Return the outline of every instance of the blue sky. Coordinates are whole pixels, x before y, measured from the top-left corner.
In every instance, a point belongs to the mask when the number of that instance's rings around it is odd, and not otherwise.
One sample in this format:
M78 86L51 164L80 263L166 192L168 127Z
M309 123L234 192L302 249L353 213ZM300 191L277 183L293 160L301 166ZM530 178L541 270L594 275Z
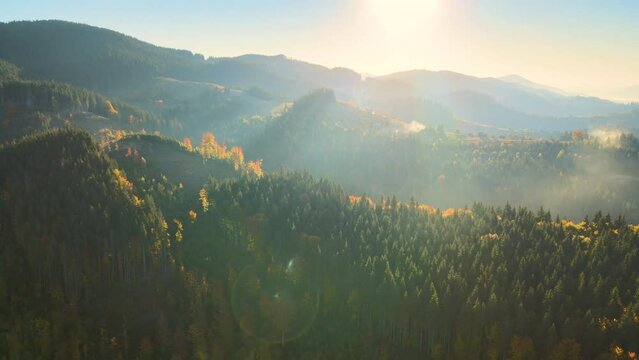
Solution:
M250 0L207 1L129 0L96 1L76 0L0 0L0 21L43 19L60 19L74 21L113 29L159 45L186 49L209 56L232 56L246 53L285 54L291 57L330 66L346 66L365 73L381 74L410 69L450 70L480 76L498 76L516 73L538 82L560 87L569 91L612 97L621 97L619 90L639 83L639 1L629 0L596 1L592 0L281 0L268 1Z

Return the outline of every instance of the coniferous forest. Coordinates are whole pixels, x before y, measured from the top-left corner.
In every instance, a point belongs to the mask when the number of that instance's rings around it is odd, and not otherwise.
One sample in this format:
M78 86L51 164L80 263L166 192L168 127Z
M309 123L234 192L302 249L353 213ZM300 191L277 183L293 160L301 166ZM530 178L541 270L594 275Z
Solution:
M598 359L638 359L639 345L639 109L634 105L556 94L541 113L504 111L480 104L496 121L475 128L453 104L434 97L405 99L398 83L406 75L365 79L350 69L328 68L280 56L249 55L230 58L215 58L152 45L110 30L61 21L0 22L0 359ZM485 98L495 89L539 102L538 89L502 82L483 89ZM513 120L505 126L498 114ZM476 121L487 119L478 109Z

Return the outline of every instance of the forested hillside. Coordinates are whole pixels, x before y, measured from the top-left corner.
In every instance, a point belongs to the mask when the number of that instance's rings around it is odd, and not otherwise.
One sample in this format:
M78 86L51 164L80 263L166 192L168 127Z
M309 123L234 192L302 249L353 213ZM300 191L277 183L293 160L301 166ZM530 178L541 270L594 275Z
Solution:
M364 112L337 102L329 90L314 92L301 99L282 114L269 121L263 133L247 141L245 147L249 157L263 157L266 170L288 169L305 170L317 176L326 177L342 185L351 193L359 195L366 194L376 199L383 195L395 194L404 201L413 199L442 208L462 207L476 201L500 207L507 202L535 208L542 206L552 209L563 216L578 218L593 214L593 209L624 215L635 221L639 221L639 143L633 135L612 131L612 135L590 134L579 130L559 136L553 140L517 136L499 137L484 135L472 136L446 132L441 128L428 128L377 114Z
M112 31L84 25L58 21L40 21L38 22L17 22L6 24L0 24L0 57L15 64L20 64L26 78L58 80L93 89L105 90L125 86L130 86L160 74L188 75L197 71L204 61L202 57L198 57L187 51L178 51L160 48Z
M204 184L213 178L219 181L234 179L244 176L262 176L261 160L244 159L243 148L233 147L229 149L224 145L217 142L213 133L204 133L198 146L194 146L189 138L185 138L181 143L171 139L154 135L127 135L104 145L108 150L109 155L119 163L135 184L141 195L152 197L164 214L168 218L184 216L186 207L192 206L195 198L200 196Z
M233 57L208 57L185 50L162 48L114 31L70 22L50 20L0 23L0 58L18 66L22 78L36 80L55 80L94 90L142 107L148 106L161 99L150 97L157 92L157 78L169 78L185 82L207 83L241 91L259 88L282 101L291 101L321 87L332 88L339 100L356 102L359 107L387 111L394 116L416 116L403 118L408 122L414 120L433 126L445 123L452 129L499 134L515 131L546 135L550 132L615 125L636 132L639 116L634 105L616 103L594 97L574 96L544 88L525 80L516 82L495 78L482 78L446 71L415 70L374 77L366 77L350 69L325 67L281 56L248 55ZM222 115L242 112L253 101L241 102L198 113L198 126ZM427 102L426 111L414 111L396 104L407 101L421 106ZM268 115L268 110L261 110L243 117ZM177 118L195 116L187 111L179 111ZM131 97L132 93L145 94L141 97ZM211 100L202 97L205 106ZM209 128L205 131L221 131Z
M238 325L244 332L268 342L287 341L282 357L302 358L309 351L323 358L465 358L562 359L605 358L617 348L636 351L639 337L638 244L637 227L600 214L579 224L555 219L546 211L533 212L520 208L492 208L477 204L471 208L442 213L416 203L401 204L387 197L379 202L347 196L335 185L303 175L284 175L212 185L209 190L210 211L185 236L185 256L205 274L227 276L233 292L231 301ZM224 250L208 248L205 233L222 234L220 244Z
M0 23L0 57L23 68L24 78L43 80L53 80L65 82L95 90L114 92L142 86L155 77L168 77L183 80L215 82L231 86L247 88L260 85L293 98L313 89L313 85L288 77L272 73L252 63L231 58L205 59L201 54L194 54L189 51L158 47L114 31L70 22L50 20L51 21L26 21L7 23Z
M124 102L107 98L92 91L65 84L49 81L37 81L9 80L0 82L0 141L6 141L18 138L36 131L62 127L69 124L81 127L96 135L102 129L162 131L171 132L172 129L179 129L179 125L174 122L170 123L151 113L130 105Z
M141 194L146 186L117 168L82 132L68 130L35 136L2 148L2 297L5 306L2 349L11 358L36 357L128 357L169 358L171 354L226 358L230 356L349 358L355 357L382 358L415 357L463 359L471 352L485 358L579 358L639 350L638 228L601 214L579 223L555 219L547 212L512 208L496 209L480 205L442 213L428 206L385 198L377 202L346 195L337 185L305 175L248 176L232 181L214 182L184 199L165 199L183 208L166 220L154 205L154 193ZM174 146L157 139L152 147ZM135 137L120 146L135 146Z
M232 314L224 312L223 279L206 279L193 272L181 257L184 226L195 220L197 213L189 206L199 204L197 195L163 199L147 191L146 184L131 181L125 172L96 145L85 132L67 129L29 137L0 148L0 321L0 352L3 358L16 359L34 358L93 359L136 358L144 359L171 358L224 358L233 348L222 340L232 335L223 332L233 328ZM155 205L156 199L179 206L181 211L169 218ZM217 246L215 240L208 246Z
M230 88L213 83L184 81L168 78L159 78L150 82L148 86L131 89L119 92L118 96L161 118L165 119L173 126L161 130L163 134L180 138L185 137L198 138L203 132L212 132L227 142L236 143L244 141L262 130L267 118L281 108L284 100L275 93L268 92L261 88L256 86L243 90Z
M27 138L18 143L0 147L0 229L2 266L0 272L0 301L2 305L0 348L4 358L44 358L115 357L127 340L110 340L113 336L131 331L130 336L137 339L136 327L147 321L143 316L133 316L142 301L149 301L160 294L156 286L171 263L167 246L170 241L161 216L150 201L137 199L123 173L102 153L85 133L67 130ZM145 306L146 311L152 311L150 306Z
M480 78L449 72L408 71L381 77L365 77L349 69L325 67L281 56L246 55L233 58L208 58L182 50L162 48L110 30L60 21L0 22L0 359L325 359L636 360L639 350L639 141L635 135L639 111L630 105L569 95L515 76L507 79Z

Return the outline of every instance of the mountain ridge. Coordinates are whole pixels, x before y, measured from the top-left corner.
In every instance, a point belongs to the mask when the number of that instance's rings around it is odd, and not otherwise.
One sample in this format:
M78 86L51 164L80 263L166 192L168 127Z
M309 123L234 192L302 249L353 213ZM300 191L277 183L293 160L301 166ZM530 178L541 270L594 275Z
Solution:
M604 120L583 122L575 126L587 128L606 126L619 126L631 130L639 128L636 122L618 114L632 114L633 107L594 97L568 96L551 91L544 85L537 84L518 76L507 78L511 82L498 78L482 78L451 71L408 70L376 77L366 77L351 69L337 67L332 68L280 55L271 56L250 54L234 57L208 57L188 51L159 47L115 31L82 24L51 20L47 21L25 21L0 24L0 58L20 68L20 75L26 79L55 80L98 91L153 111L152 103L158 99L144 98L144 94L152 93L157 87L157 78L172 78L180 81L217 84L229 90L252 90L257 95L275 102L291 102L319 88L331 88L338 100L355 102L358 106L374 111L397 100L429 101L441 106L457 120L463 118L493 128L520 130L550 131L565 130L562 126L545 126L563 118L596 118ZM459 127L459 122L427 117L423 119L403 119L407 122L415 120L431 125L439 124L467 131L476 131L477 128ZM242 101L225 105L224 114L233 113L233 121L242 121L246 114L238 110L246 107ZM474 92L481 95L469 103L461 102L457 94L461 92ZM208 111L205 106L197 121L202 122L215 116L220 111ZM263 107L258 106L260 112L253 115L268 116ZM5 66L10 74L17 72L11 66ZM131 89L136 89L134 99L126 97L131 95ZM406 112L396 112L389 115L398 117ZM481 116L482 112L497 116ZM178 110L181 104L173 104Z

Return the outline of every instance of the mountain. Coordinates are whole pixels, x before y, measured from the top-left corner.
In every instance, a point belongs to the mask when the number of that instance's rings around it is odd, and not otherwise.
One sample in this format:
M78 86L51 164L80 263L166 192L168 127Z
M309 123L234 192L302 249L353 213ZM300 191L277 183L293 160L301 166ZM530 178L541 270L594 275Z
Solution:
M613 91L613 95L617 97L622 101L632 102L636 104L637 103L639 102L639 85L634 85L636 86L631 86L620 89Z
M159 77L149 81L148 86L138 87L120 91L118 96L133 103L149 112L156 114L174 125L169 129L164 129L163 134L173 136L178 138L189 137L197 139L205 132L212 132L229 143L237 143L250 136L255 129L259 129L265 119L282 106L286 98L282 98L280 93L267 91L257 85L246 89L232 88L215 83L187 81L170 78Z
M338 101L333 90L321 89L310 93L295 102L284 111L267 122L263 131L259 132L252 138L247 139L244 146L250 156L265 158L268 169L276 169L281 164L294 169L305 169L309 164L313 166L328 167L332 163L336 169L340 168L335 163L339 151L349 144L356 146L362 141L372 141L381 137L401 136L424 129L423 125L416 123L408 123L400 119L386 116L362 109L350 103ZM270 159L278 159L277 162L269 162Z
M377 77L365 77L352 70L340 68L331 69L282 56L245 55L233 58L208 58L182 50L161 48L113 31L61 21L37 21L0 24L0 57L19 67L23 78L56 80L104 92L110 96L130 102L137 106L147 106L157 99L141 99L139 95L153 90L159 78L170 78L185 84L210 83L237 90L261 89L269 94L277 94L276 98L281 102L291 101L315 89L323 87L333 89L338 99L357 103L373 110L397 99L409 99L431 101L447 108L449 113L491 128L500 127L510 119L515 123L504 128L523 130L540 128L538 122L530 121L530 117L554 119L576 117L599 117L630 112L632 107L596 98L568 95L515 76L500 78L480 78L447 71L436 72L423 70L408 71ZM493 121L484 117L468 118L467 113L475 111L475 106L485 109L491 105L509 109L509 113ZM450 98L459 92L483 94L486 101L480 105L475 101L467 105ZM199 116L201 122L203 117L218 117L215 111ZM265 115L269 112L262 108L252 115ZM243 102L235 105L240 112L246 107ZM128 98L132 91L136 90L137 98ZM245 112L233 119L238 120L246 116ZM426 123L437 123L438 120L426 119Z
M559 117L596 115L627 111L628 107L600 99L569 96L565 96L549 91L540 92L537 86L524 85L494 78L480 78L447 71L436 72L423 70L415 70L391 74L376 78L376 82L373 86L372 98L381 97L404 96L424 97L446 102L446 98L449 94L462 91L471 91L484 94L491 97L501 105L519 112L533 115Z
M50 81L38 81L10 80L0 82L0 127L2 131L0 135L0 142L18 138L38 130L62 127L68 125L80 126L95 135L105 128L120 130L170 130L170 124L152 113L140 109L124 102L108 98L92 91L85 89Z
M255 65L279 76L291 79L297 79L302 82L310 84L313 88L321 87L333 89L338 97L342 99L349 99L353 97L353 92L360 84L362 79L362 75L350 69L344 68L336 68L330 69L326 67L288 58L283 55L274 56L252 55L246 55L235 58L235 60Z
M155 77L162 76L181 80L213 82L233 87L244 87L261 86L292 98L313 89L316 85L308 84L304 77L298 78L295 69L300 68L314 72L321 67L308 64L309 70L301 63L291 62L293 68L282 72L278 65L278 57L268 60L254 57L206 59L202 56L188 51L158 47L114 31L79 24L60 21L7 22L0 24L0 57L10 62L20 64L26 78L63 81L91 89L116 92L121 89L139 85ZM321 77L322 73L313 75L310 79ZM271 66L264 66L266 61Z
M574 95L560 89L554 87L548 86L534 82L521 76L514 74L512 74L496 78L502 81L520 85L529 89L537 89L545 93L552 93L565 96L574 96Z
M85 133L70 129L33 136L0 148L0 309L0 352L21 358L187 358L192 356L230 358L260 357L333 359L354 350L361 357L417 358L471 351L475 353L510 354L517 350L529 357L559 354L611 354L636 350L638 300L635 293L638 229L600 214L580 223L556 220L547 211L532 212L522 208L476 206L443 212L415 202L403 203L387 197L377 201L348 195L336 184L304 174L281 174L208 182L196 198L172 200L183 214L166 219L155 206L157 193L142 193L143 181L122 171ZM130 144L156 160L181 149L165 139L143 136L121 140L118 152ZM335 101L324 92L309 106ZM483 335L489 327L502 341ZM600 276L614 268L614 276ZM469 344L467 337L481 339Z
M596 359L634 359L639 350L639 226L625 221L639 221L639 139L617 128L586 132L574 129L583 125L633 124L639 117L639 110L566 118L527 112L517 106L543 101L564 106L607 106L591 99L570 99L533 86L451 73L417 72L364 80L351 70L327 68L283 57L204 58L184 51L160 48L111 31L77 24L49 21L0 24L0 101L0 358L15 359ZM550 140L531 136L516 129L555 130Z
M378 201L348 196L329 182L304 175L282 175L212 185L208 197L216 203L215 211L203 215L207 218L196 225L198 235L218 233L216 224L228 224L218 218L229 216L245 235L237 238L230 229L224 253L207 245L205 235L191 242L193 260L208 265L211 276L217 266L238 269L232 299L233 308L242 332L264 343L285 343L280 356L298 358L309 351L319 358L335 358L346 353L348 358L374 358L388 354L392 358L436 358L438 354L458 354L464 359L467 352L501 354L512 353L521 341L532 344L520 350L532 359L568 349L579 358L584 354L605 353L609 341L620 341L619 349L636 349L634 338L639 324L624 314L625 330L604 331L591 320L599 316L610 326L620 329L619 323L608 319L628 302L628 308L637 309L635 289L620 277L637 279L637 271L630 262L637 258L635 236L623 227L605 230L603 224L610 219L598 216L589 223L554 222L542 209L537 215L523 209L491 209L480 205L443 214L413 202L402 204L388 197ZM602 289L558 290L557 283L579 289L578 281L565 273L573 271L586 283L596 283L600 269L616 265L612 257L625 257L629 257L618 266L623 275L602 280ZM502 342L482 337L487 326L511 340ZM606 306L608 296L595 297L588 294L614 292L615 304ZM361 333L365 333L374 346L352 345L362 342ZM616 229L620 235L615 241L596 231L612 233ZM526 330L523 324L529 324L540 332ZM516 337L512 334L520 325L523 331ZM508 322L515 315L522 325ZM321 349L313 347L318 338L322 344ZM548 269L572 269L554 273ZM575 306L564 306L568 298ZM469 344L468 337L478 337Z
M102 141L118 141L125 132L156 132L179 139L187 137L196 141L205 133L213 132L221 143L244 148L249 159L264 159L264 167L269 170L283 168L305 170L337 181L350 192L380 195L395 193L404 201L412 196L440 207L462 206L475 200L498 205L508 200L536 207L541 203L520 190L533 176L522 163L519 178L502 174L504 164L514 160L509 154L502 159L485 153L494 146L511 146L535 166L550 181L549 188L564 189L566 178L558 175L567 173L593 188L594 196L583 198L577 194L582 188L570 190L571 198L557 204L556 208L561 214L583 216L588 212L583 203L596 203L615 183L614 179L598 179L591 173L585 173L583 161L556 163L552 160L560 151L556 142L529 147L529 143L538 143L537 134L559 137L559 132L610 127L633 130L639 120L639 111L630 111L586 117L553 117L524 112L503 104L516 99L532 104L536 101L542 109L547 102L590 102L588 98L571 98L556 94L541 95L540 90L495 79L484 79L451 72L414 71L363 79L350 70L327 68L280 56L247 55L236 58L208 59L176 50L160 48L108 30L58 21L4 23L0 27L5 49L12 49L13 43L5 39L32 37L36 45L50 34L75 33L74 56L55 55L64 62L76 57L78 72L92 70L89 53L78 49L92 49L101 41L115 50L94 49L97 55L117 67L152 65L144 81L129 86L123 79L117 90L91 90L51 81L5 80L0 84L1 136L6 141L43 129L78 125ZM194 172L200 159L196 154L168 152L181 146L163 147L153 164L158 167L154 179L171 178L171 187L183 183L191 189L197 189L213 171ZM619 161L610 149L601 156L617 166L607 171L622 178L635 176L625 168L635 160L632 148L628 160ZM300 85L289 91L296 94L303 89L317 86L316 82L331 84L341 90L317 90L290 103L288 94L277 91L279 86ZM613 197L604 209L634 217L635 202ZM512 140L487 137L476 138L453 134L453 129L468 133L517 134L528 138ZM28 79L34 72L28 60L26 65L5 65L9 72ZM585 151L572 144L576 158L590 156L597 143L594 135ZM142 153L141 157L152 156L145 143L125 147ZM172 178L167 162L191 175ZM485 155L490 165L483 167L475 164L474 152ZM443 190L439 179L452 179L466 172L465 176ZM384 170L390 164L394 165L401 179L390 179ZM633 182L624 182L618 187L630 193ZM52 65L50 70L40 60L43 73L58 71ZM242 68L257 71L238 74L229 70ZM24 49L14 55L14 61L27 53ZM605 162L598 158L593 169ZM346 100L349 90L355 98ZM203 79L188 80L195 75ZM541 153L543 160L534 157Z
M180 189L184 188L184 192L193 195L212 177L219 180L225 180L239 177L240 173L231 159L214 158L206 159L200 153L190 150L180 143L174 140L154 135L143 135L138 134L127 136L111 144L109 154L113 158L135 179L145 178L145 182L155 179L156 183L164 177L164 185L173 186Z
M330 69L280 56L270 57L251 55L234 58L207 59L175 50L159 48L111 31L65 22L50 21L1 24L4 37L28 34L36 39L43 36L41 27L51 33L78 32L76 48L83 48L82 41L109 39L116 52L129 54L117 67L139 58L157 70L142 82L127 86L123 81L117 90L89 90L56 82L25 80L2 82L0 96L2 138L11 140L39 129L72 126L82 127L101 140L116 141L126 132L137 131L156 132L179 139L188 138L197 141L204 133L213 132L221 143L244 148L249 159L264 159L264 167L269 170L283 168L305 170L338 181L350 192L379 195L395 193L404 201L412 196L440 207L462 206L473 201L482 201L497 205L509 200L537 207L541 202L519 191L532 176L521 163L521 177L497 176L511 159L485 155L491 162L486 168L475 164L474 150L484 155L487 147L513 145L513 154L520 152L552 183L547 186L563 190L566 179L556 177L563 172L577 177L583 172L582 161L556 164L550 160L560 152L555 142L530 149L528 143L540 142L536 135L559 136L559 132L617 126L621 129L635 129L639 114L635 111L586 117L554 117L526 113L504 105L508 99L516 98L533 101L547 101L538 91L495 79L483 79L451 72L412 71L375 78L358 79L357 74L348 70ZM163 152L170 159L180 159L172 163L198 180L186 185L196 189L211 173L193 171L199 160L198 156ZM556 208L561 214L584 216L588 209L580 204L596 202L589 197L583 200L572 188L571 199L558 204ZM316 86L314 81L333 84L342 90L319 90L290 101L288 95L278 91L278 86L299 85L292 93ZM259 73L247 72L238 77L233 71L219 73L218 81L208 78L189 80L188 63L205 77L221 69L251 68ZM472 137L453 134L454 129L464 133L515 134L529 137L513 141L487 137L478 142ZM584 186L598 184L593 198L601 200L614 181L599 181L589 172L583 179ZM635 201L621 203L618 197L605 207L616 213L634 214ZM472 173L442 191L439 178L455 178L470 169ZM624 167L633 161L633 155L609 173L621 176L635 176ZM406 175L398 179L388 178L384 169L391 162L398 172ZM88 56L78 53L79 72L90 69ZM160 161L153 161L161 168L154 178L169 177L169 169ZM575 150L574 156L586 156L592 150L588 146L587 151ZM28 66L19 65L22 78L29 74ZM341 97L350 90L356 97L348 100ZM171 186L190 179L175 177ZM96 51L108 60L111 52ZM595 137L587 140L597 147ZM624 189L633 186L631 182L620 187ZM552 94L562 101L569 98ZM179 167L182 160L190 167ZM542 162L534 157L543 154ZM147 151L146 144L138 152ZM465 140L472 143L460 146Z
M26 78L63 81L87 88L104 90L125 86L131 86L139 82L160 74L169 74L186 76L194 74L204 63L204 59L189 52L160 48L116 32L86 25L57 21L36 21L4 23L0 24L0 57L21 67Z
M111 357L123 352L117 347L100 346L100 335L105 340L117 334L124 318L130 327L129 340L138 342L140 329L145 328L152 316L165 316L152 309L169 289L155 282L168 262L165 245L168 237L163 233L163 220L151 201L137 198L124 175L92 141L88 134L74 130L62 130L28 137L12 144L0 146L0 299L3 309L0 313L0 351L4 356L20 358L84 357Z
M153 217L144 217L144 211L154 212L153 207L136 206L131 189L123 175L103 152L97 147L86 133L75 130L63 130L26 137L17 142L0 147L1 181L3 185L2 212L3 249L15 251L20 248L36 257L11 260L8 264L17 265L22 262L30 268L23 268L21 272L40 277L43 283L60 285L67 291L77 291L80 296L83 284L95 285L101 278L82 279L81 274L97 271L114 262L121 261L128 247L136 249L135 256L143 256L143 247L150 246L154 239L148 235L158 223L152 223ZM121 269L113 268L111 273L98 274L105 281L123 280L129 276L142 277L145 269L140 268L128 274ZM78 258L81 254L98 254L106 247L112 248L111 259L94 257ZM63 211L73 213L73 216L60 215Z
M356 96L359 103L368 108L384 110L395 116L412 116L405 119L416 120L432 126L441 124L443 119L449 118L446 123L447 127L465 132L486 132L495 134L518 133L526 133L546 136L550 132L566 131L577 128L590 129L615 126L632 131L638 130L639 119L635 119L632 115L635 108L629 105L615 103L598 98L566 95L531 82L520 77L510 76L506 80L493 78L480 78L447 71L434 72L423 70L414 70L367 79ZM413 104L417 108L405 110L398 104ZM438 108L445 110L441 111L432 112Z
M265 170L289 169L309 172L314 175L327 178L342 185L349 193L376 198L392 193L405 202L412 198L441 208L460 207L473 202L480 202L497 206L506 202L521 204L534 208L540 206L551 207L561 215L573 218L584 217L594 207L632 219L639 219L639 206L636 180L639 174L632 168L636 165L639 147L614 145L620 134L610 136L613 142L595 137L580 138L578 132L558 141L548 141L527 136L517 137L470 137L446 132L441 128L429 127L357 108L337 100L332 92L324 90L312 93L302 98L281 114L266 122L264 130L242 145L250 157L263 159ZM486 95L470 92L457 92L452 98L460 104L479 103L473 107L484 112L474 112L487 118L503 116L513 118L509 110L495 105L484 108ZM487 131L468 120L460 125ZM549 120L531 117L525 121L538 122ZM570 119L563 119L564 127L569 128ZM545 124L548 129L559 125ZM512 126L511 122L500 125Z

